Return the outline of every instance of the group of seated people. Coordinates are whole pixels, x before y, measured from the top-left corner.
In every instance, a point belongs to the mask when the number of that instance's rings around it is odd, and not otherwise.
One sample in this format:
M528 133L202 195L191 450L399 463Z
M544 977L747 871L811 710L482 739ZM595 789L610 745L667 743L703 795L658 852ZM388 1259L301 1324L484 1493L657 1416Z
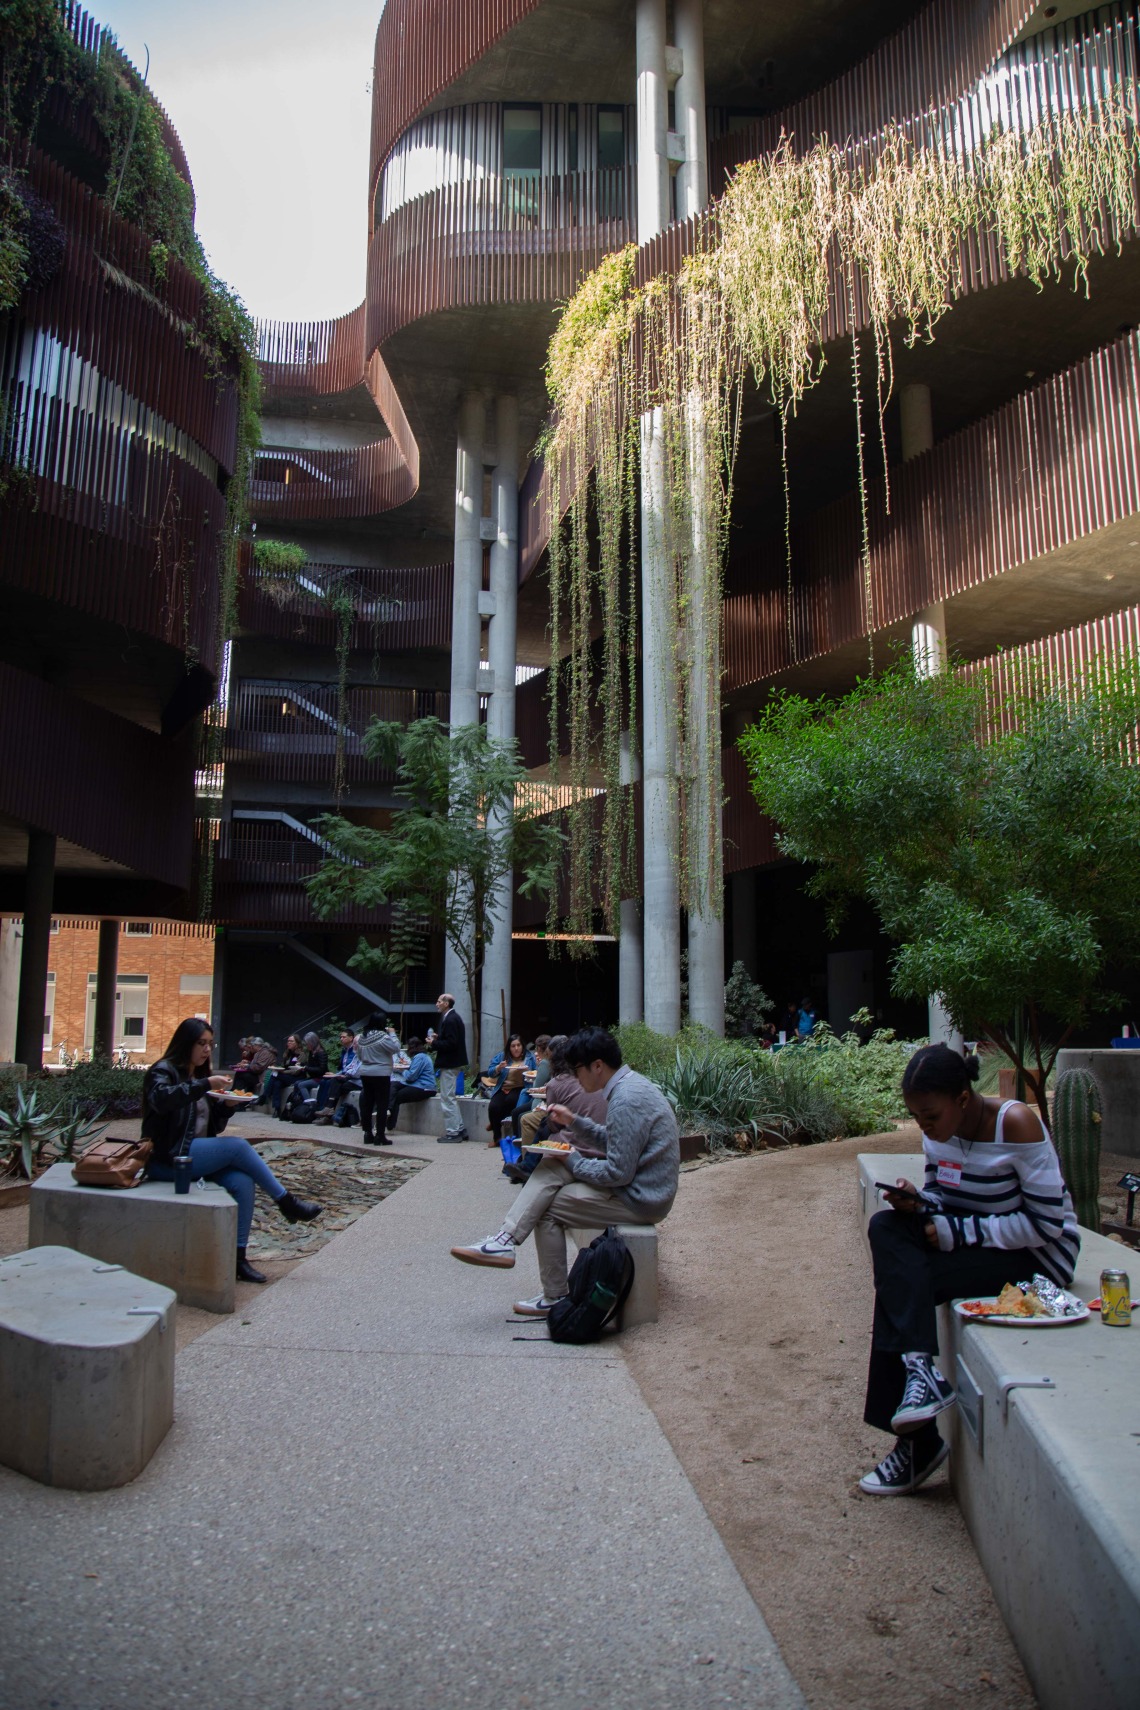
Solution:
M373 1012L358 1031L342 1029L335 1066L330 1066L328 1053L316 1032L289 1035L279 1059L273 1047L257 1036L240 1040L240 1058L233 1072L233 1089L257 1092L257 1103L279 1117L287 1118L299 1105L316 1104L310 1118L316 1124L348 1127L359 1117L367 1143L390 1144L386 1131L396 1124L401 1106L433 1097L437 1089L437 1072L424 1040L414 1036L403 1046L383 1013Z

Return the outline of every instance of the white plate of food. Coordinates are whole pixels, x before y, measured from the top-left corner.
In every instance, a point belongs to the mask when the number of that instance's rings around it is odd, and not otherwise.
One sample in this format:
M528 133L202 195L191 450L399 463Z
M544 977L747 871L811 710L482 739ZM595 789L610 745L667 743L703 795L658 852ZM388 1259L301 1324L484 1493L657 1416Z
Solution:
M247 1104L257 1102L258 1095L252 1092L228 1090L221 1091L211 1089L207 1096L235 1104Z
M1075 1295L1051 1285L1039 1295L1035 1283L1027 1288L1008 1282L998 1296L956 1300L953 1304L954 1312L966 1322L1004 1325L1025 1329L1037 1329L1074 1324L1090 1318L1089 1307Z
M553 1146L539 1142L525 1145L522 1149L526 1152L542 1157L551 1157L565 1160L573 1148L569 1145L563 1146Z

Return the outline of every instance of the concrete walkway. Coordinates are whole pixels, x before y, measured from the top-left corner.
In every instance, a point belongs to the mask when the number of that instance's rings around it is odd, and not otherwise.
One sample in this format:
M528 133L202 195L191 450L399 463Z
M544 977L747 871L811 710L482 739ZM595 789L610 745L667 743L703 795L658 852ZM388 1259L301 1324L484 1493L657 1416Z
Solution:
M90 1496L46 1489L0 1468L0 1516L7 1606L0 1655L0 1703L28 1710L278 1710L361 1704L384 1710L593 1710L727 1706L798 1708L804 1704L731 1560L614 1345L575 1350L550 1344L543 1328L512 1317L511 1301L539 1287L531 1243L512 1272L461 1267L447 1248L495 1230L512 1193L485 1148L398 1141L398 1149L432 1159L428 1168L236 1317L223 1320L178 1355L176 1424L145 1474L125 1489Z

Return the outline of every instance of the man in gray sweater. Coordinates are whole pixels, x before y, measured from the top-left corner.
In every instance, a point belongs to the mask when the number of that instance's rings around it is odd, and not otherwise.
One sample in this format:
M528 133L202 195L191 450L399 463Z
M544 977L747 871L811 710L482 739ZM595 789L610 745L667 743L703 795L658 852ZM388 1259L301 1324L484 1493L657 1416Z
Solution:
M601 1229L615 1222L659 1223L669 1213L677 1191L680 1159L677 1123L670 1105L655 1085L623 1064L618 1041L606 1031L589 1027L572 1036L565 1056L584 1092L602 1092L608 1105L604 1126L557 1103L546 1112L552 1127L562 1128L597 1155L585 1155L576 1148L560 1159L544 1158L514 1202L499 1233L479 1243L451 1249L453 1256L466 1263L503 1268L514 1267L516 1247L534 1232L542 1286L540 1295L514 1304L520 1316L546 1317L553 1303L567 1294L566 1228L581 1227Z

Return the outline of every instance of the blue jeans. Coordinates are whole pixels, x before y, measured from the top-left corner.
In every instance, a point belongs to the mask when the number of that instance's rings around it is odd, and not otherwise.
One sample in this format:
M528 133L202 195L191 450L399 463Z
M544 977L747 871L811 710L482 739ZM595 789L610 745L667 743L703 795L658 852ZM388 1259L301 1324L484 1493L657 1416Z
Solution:
M255 1186L259 1186L277 1203L287 1191L250 1144L243 1138L221 1136L199 1136L192 1141L190 1149L193 1179L205 1178L225 1188L238 1204L238 1248L246 1248L253 1218ZM174 1181L173 1165L153 1164L148 1167L149 1179Z

